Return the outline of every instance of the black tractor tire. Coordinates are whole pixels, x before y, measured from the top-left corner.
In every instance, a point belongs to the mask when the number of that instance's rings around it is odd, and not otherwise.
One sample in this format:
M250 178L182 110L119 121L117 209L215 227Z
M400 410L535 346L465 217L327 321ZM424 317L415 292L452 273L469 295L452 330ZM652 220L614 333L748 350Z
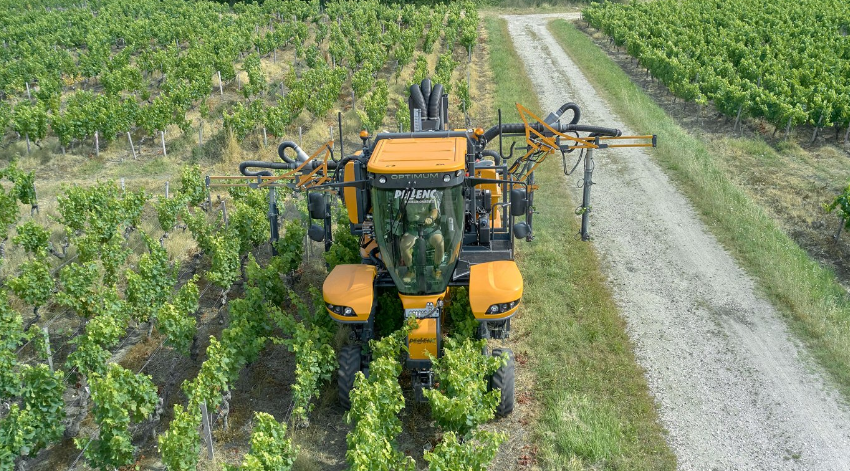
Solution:
M361 370L361 357L362 347L357 345L346 345L340 351L338 357L338 364L339 366L337 378L338 388L338 396L340 404L347 410L351 408L350 395L354 385L356 373Z
M507 364L501 367L490 377L489 390L493 390L497 389L501 390L501 399L496 408L496 416L504 417L512 413L514 408L515 400L515 366L514 355L511 349L507 348L494 348L491 353L491 356L498 357L505 353L509 356Z
M479 339L489 339L490 337L489 330L487 326L487 322L482 320L479 324L476 334L476 338Z

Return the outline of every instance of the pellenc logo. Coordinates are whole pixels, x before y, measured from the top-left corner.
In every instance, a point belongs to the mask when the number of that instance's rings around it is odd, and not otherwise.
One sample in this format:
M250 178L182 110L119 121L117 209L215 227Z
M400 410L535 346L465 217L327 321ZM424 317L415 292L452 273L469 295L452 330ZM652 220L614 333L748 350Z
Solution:
M435 198L437 190L433 189L427 190L423 190L405 189L403 190L396 190L394 194L394 198L399 199L399 198L403 199L424 200Z

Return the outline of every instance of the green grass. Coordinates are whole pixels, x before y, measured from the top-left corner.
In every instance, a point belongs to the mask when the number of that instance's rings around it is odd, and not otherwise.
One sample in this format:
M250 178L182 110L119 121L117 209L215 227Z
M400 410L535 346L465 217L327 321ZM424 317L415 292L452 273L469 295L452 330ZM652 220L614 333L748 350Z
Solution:
M520 347L528 351L534 365L535 396L539 401L541 409L535 429L541 464L544 469L650 469L654 470L675 469L675 457L667 446L641 369L636 363L625 328L600 271L598 258L591 245L577 240L578 224L571 208L575 207L558 167L554 163L537 172L536 181L541 188L536 192L535 205L539 211L534 220L535 240L531 243L517 242L519 265L525 280L523 316L517 322ZM486 25L496 92L495 105L503 110L506 123L518 120L513 103L520 102L538 112L541 108L513 47L504 20L488 16Z
M735 184L705 144L682 129L647 95L639 89L615 63L583 33L563 19L550 23L550 29L600 94L635 132L659 134L659 148L652 154L694 205L709 229L755 280L762 291L785 316L794 332L804 341L815 358L825 367L846 397L850 396L850 299L831 271L821 266L782 231L775 222ZM756 142L743 145L747 151L768 155L772 154L767 145Z

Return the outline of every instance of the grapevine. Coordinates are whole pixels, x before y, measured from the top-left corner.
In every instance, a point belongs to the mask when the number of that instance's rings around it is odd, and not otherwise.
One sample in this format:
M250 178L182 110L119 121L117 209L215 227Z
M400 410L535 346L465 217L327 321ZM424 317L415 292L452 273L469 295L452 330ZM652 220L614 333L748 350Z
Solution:
M359 114L365 128L371 132L376 133L382 124L386 114L388 103L388 87L386 81L379 81L372 93L364 98L364 111Z
M180 194L187 198L188 204L194 206L198 206L206 199L206 186L202 177L200 167L197 165L190 166L186 165L181 169Z
M167 468L172 471L190 471L196 469L201 440L199 430L202 419L200 413L194 413L186 410L182 405L176 404L174 408L174 417L169 425L169 429L159 436L158 441L163 461Z
M138 264L137 271L128 271L126 275L127 280L126 297L128 303L132 310L132 318L138 322L146 322L156 309L164 303L176 281L178 266L170 264L167 251L143 232L142 236L149 252L142 255Z
M77 346L76 350L69 355L67 363L69 368L75 368L83 375L88 375L92 373L102 374L105 370L107 361L111 356L109 349L117 345L121 338L125 335L130 317L128 306L124 300L120 299L114 287L101 293L97 299L95 308L97 315L86 323L84 333L70 341Z
M401 366L397 357L407 335L415 324L411 323L404 328L378 341L372 341L373 360L370 365L370 375L368 379L359 371L356 376L354 389L351 393L351 409L346 416L347 421L354 424L354 428L347 436L348 449L346 456L352 471L385 471L412 470L415 466L413 460L396 449L394 439L401 431L401 423L397 416L398 412L404 407L404 399L397 378L401 371Z
M352 234L348 226L348 213L344 211L338 215L337 227L334 231L334 243L329 251L325 252L324 256L330 271L337 265L342 264L351 264L358 263L362 260L360 252L359 240Z
M824 205L824 209L829 213L836 211L842 219L844 228L850 230L850 184L841 194L837 195L832 202Z
M488 357L481 354L484 341L473 341L466 339L462 342L447 337L443 356L433 360L435 376L440 387L423 391L430 404L433 417L442 429L457 433L459 437L465 437L480 425L493 418L500 399L500 390L487 391L487 378L507 361L503 358Z
M182 195L174 198L163 198L157 201L155 207L160 228L166 233L170 232L178 223L178 217L182 211L186 207L187 201Z
M116 364L111 364L106 370L105 374L95 373L89 377L92 399L95 405L93 411L94 418L99 427L98 437L90 442L79 437L75 441L79 449L84 449L84 455L91 466L103 470L109 470L133 463L134 447L128 429L131 421L140 422L146 418L153 412L157 402L156 388L149 376L136 374Z
M35 255L46 254L50 235L48 231L32 220L31 219L17 228L17 235L13 238L13 242L23 248L29 255Z
M166 234L185 223L211 267L203 277L226 292L240 276L240 261L247 259L245 296L226 305L228 324L220 337L211 341L198 375L182 384L188 402L176 406L173 420L159 441L163 462L169 469L196 469L199 449L200 404L214 411L246 365L272 340L292 351L296 361L291 421L305 425L323 386L337 366L332 345L336 330L320 296L306 303L286 289L301 267L306 232L303 221L288 221L276 246L278 254L261 267L250 254L270 238L266 191L230 192L227 221L213 213L200 165L183 166L177 195L149 202L149 195L108 181L89 186L67 185L58 198L57 228L30 220L18 226L19 204L37 206L33 172L22 172L13 162L1 175L14 185L0 190L0 242L12 236L17 250L27 253L27 262L11 269L6 288L35 309L54 301L61 308L47 324L69 312L79 316L80 326L64 365L71 373L49 373L46 366L19 365L15 353L25 341L32 361L46 357L45 333L37 318L25 335L21 315L9 308L5 289L0 300L0 394L11 406L0 422L0 468L6 469L62 437L64 379L72 377L91 388L94 432L75 441L91 468L113 469L132 464L136 456L131 429L154 411L158 399L151 379L109 362L131 327L145 321L155 325L164 345L186 354L198 333L199 275L174 293L178 270L161 243L150 237L148 215ZM450 57L464 18L478 18L472 4L437 12L408 5L390 9L377 1L327 2L270 1L263 4L182 3L170 0L129 4L107 1L64 6L8 4L0 23L5 33L0 72L0 128L7 137L12 130L40 146L60 145L62 152L89 154L122 146L126 135L134 154L174 135L176 127L188 134L189 119L200 106L201 126L220 118L240 139L264 127L274 138L304 121L304 109L321 122L333 109L360 111L369 130L379 131L391 105L399 125L410 127L405 103L392 94L388 76L414 68L423 78L428 74L426 56L417 53L421 44ZM269 416L257 415L251 451L243 463L243 469L287 468L297 452L286 439L286 427ZM396 415L404 403L396 379L403 333L397 333L386 348L376 347L392 386L371 384L375 397L390 389L393 404L374 413L394 416L381 433L401 428ZM351 235L347 218L342 214L327 261L331 264L361 262L359 240ZM295 63L281 62L286 77L282 84L266 73L271 56L288 45L297 49ZM393 447L391 433L367 441L392 452L386 469L409 469L413 462ZM62 264L51 268L46 253L54 253L49 239L64 229ZM224 96L240 88L245 99L216 101L220 77ZM370 413L351 419L360 434L370 430ZM352 109L339 99L352 93L359 101ZM446 27L459 29L443 44L439 38ZM362 470L372 465L359 460Z
M298 452L298 447L292 445L291 440L285 438L286 434L286 424L277 422L272 415L260 412L254 412L254 419L255 424L251 436L251 449L244 459L241 467L228 467L229 470L260 471L287 471L291 469Z
M100 301L101 292L97 283L100 274L97 262L73 263L62 268L59 273L59 278L61 289L57 294L56 299L58 303L75 310L78 315L86 319L92 318L97 312L97 308Z
M0 399L7 400L18 395L21 387L20 378L16 368L17 364L16 350L24 337L22 316L8 304L8 296L4 290L0 290Z
M841 35L831 33L845 25L850 9L847 3L834 1L813 3L808 1L758 2L707 2L667 0L650 4L617 5L613 4L596 5L584 10L583 17L592 25L609 35L616 46L622 46L644 66L652 76L662 81L676 97L699 103L713 102L719 111L738 120L743 115L763 117L778 129L806 123L816 127L829 126L833 124L850 125L850 101L846 98L850 80L839 54ZM820 15L821 8L829 13Z
M194 314L199 310L199 295L196 276L182 287L172 301L163 304L156 313L155 317L158 330L166 336L168 344L183 354L187 355L196 332L196 321Z
M495 457L499 447L507 438L507 434L480 430L475 430L465 441L459 441L458 436L453 432L448 432L444 434L441 442L431 451L425 452L424 459L429 462L429 471L455 470L460 471L486 471Z
M13 469L15 461L19 456L33 456L44 447L62 437L64 430L62 422L65 416L62 395L64 391L63 375L61 371L51 372L46 365L38 365L34 367L24 366L20 373L22 388L19 395L21 404L12 404L8 414L0 422L0 469Z
M8 280L8 285L17 296L25 302L33 307L34 313L38 313L38 308L47 302L53 296L54 281L46 260L46 254L42 254L20 265L20 274L17 276Z
M447 308L447 318L451 323L451 336L457 340L472 339L475 335L479 327L479 323L474 317L470 308L468 292L466 288L462 287L452 291L452 296Z
M289 350L295 354L296 362L295 376L296 380L292 387L293 391L293 418L303 424L308 424L308 415L313 409L312 399L318 396L320 383L330 380L332 373L337 367L336 356L331 343L334 333L327 324L319 321L328 319L324 314L324 302L318 290L313 292L315 308L312 312L294 292L288 291L289 297L298 312L301 322L296 321L293 316L285 314L278 310L272 311L275 321L282 330L291 336L285 339L275 339L274 342L286 345Z
M284 225L284 233L278 242L277 247L280 263L280 271L283 273L289 273L298 269L302 262L304 247L303 241L307 231L299 220L289 220Z

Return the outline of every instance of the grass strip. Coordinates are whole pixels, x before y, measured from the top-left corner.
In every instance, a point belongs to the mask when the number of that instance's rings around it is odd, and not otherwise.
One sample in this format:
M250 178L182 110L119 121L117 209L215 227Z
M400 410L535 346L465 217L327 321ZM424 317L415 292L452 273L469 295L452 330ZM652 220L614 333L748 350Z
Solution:
M694 205L705 223L717 238L755 280L767 297L785 316L792 330L806 345L811 353L830 374L845 397L850 397L850 301L832 271L821 266L780 229L777 223L739 188L723 170L704 142L686 132L626 75L589 37L567 21L557 19L548 26L564 49L576 63L596 89L634 132L659 134L659 147L651 154Z
M554 165L544 165L535 177L540 188L535 194L535 205L539 211L534 220L535 240L531 243L518 242L518 261L525 280L524 303L519 342L532 358L536 376L535 394L542 408L535 431L539 450L538 456L544 469L676 469L675 457L667 446L642 370L636 363L630 341L599 267L599 262L592 245L577 240L578 223L571 209L574 205L559 169ZM532 86L514 49L504 20L492 16L485 19L496 93L495 105L503 110L505 122L518 122L514 103L519 102L537 111L540 107Z

